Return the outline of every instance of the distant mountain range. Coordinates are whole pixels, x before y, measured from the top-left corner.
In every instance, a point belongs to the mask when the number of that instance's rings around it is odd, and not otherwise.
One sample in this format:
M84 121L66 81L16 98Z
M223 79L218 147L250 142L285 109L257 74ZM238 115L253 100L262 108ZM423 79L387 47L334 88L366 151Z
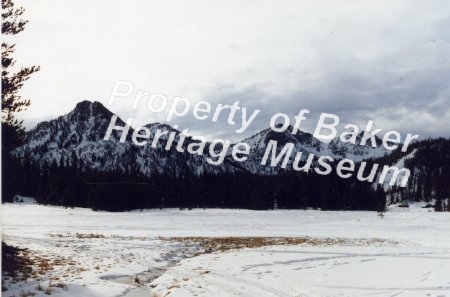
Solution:
M12 152L13 156L39 168L52 168L53 175L58 168L78 167L72 171L114 172L115 180L121 173L127 176L139 176L140 181L158 176L192 182L189 187L193 187L196 176L218 176L231 178L237 175L254 176L266 177L284 175L291 171L290 162L286 169L260 164L270 140L276 140L279 153L287 143L295 144L293 155L297 152L303 152L302 158L304 162L309 154L313 154L317 157L330 156L335 160L348 159L358 162L364 161L369 164L394 165L400 168L406 167L412 171L407 188L391 187L384 183L383 188L387 193L388 203L406 199L417 200L445 199L450 197L450 139L441 138L416 141L409 146L407 152L401 152L401 146L393 151L386 150L382 145L380 139L376 139L378 144L375 148L369 145L360 145L361 133L357 138L356 144L343 143L338 137L328 143L321 142L308 133L300 131L292 135L292 126L283 132L275 132L269 127L242 141L251 146L247 161L238 162L228 153L221 165L211 165L205 160L212 157L208 151L211 143L207 143L203 155L194 155L187 152L179 152L175 149L178 143L181 132L166 124L156 123L146 125L150 132L149 142L143 146L136 146L131 139L133 128L131 128L124 143L119 142L122 131L113 131L109 140L104 140L108 126L114 114L99 102L82 101L70 112L53 120L39 123L35 128L27 132L25 143ZM154 148L150 146L157 129L174 132L176 136L169 151L165 149L168 134L163 136ZM319 188L323 182L329 183L314 173L308 174L308 178L302 178L303 187L312 182ZM338 186L350 192L360 182L355 179ZM335 188L326 190L323 195L335 195L341 190ZM184 142L185 146L197 142L189 136ZM296 190L293 184L290 196L305 189ZM268 183L275 183L271 189L278 187L279 181L272 180ZM126 126L122 120L118 119L116 124ZM255 190L246 189L244 193L256 193ZM62 186L57 186L54 191L61 191ZM42 183L42 179L42 175L37 183ZM316 199L313 193L307 194ZM273 194L279 190L270 190ZM374 182L373 192L377 187ZM348 198L342 197L343 201Z
M287 143L295 144L294 154L299 151L303 152L304 159L310 154L317 156L327 155L336 160L346 158L357 162L367 159L382 157L391 152L382 147L379 139L379 146L375 148L369 145L360 145L361 135L357 139L356 144L343 143L338 137L329 143L321 142L308 133L300 131L295 135L291 133L292 127L281 133L275 132L268 128L244 140L250 147L250 152L248 160L241 162L234 161L229 152L222 165L211 165L204 161L210 156L206 148L203 156L197 156L187 153L180 153L175 148L178 143L180 132L165 124L156 123L145 125L151 131L149 142L143 146L135 146L131 140L132 128L130 130L124 143L119 142L121 132L115 130L108 141L103 139L113 115L105 106L98 102L82 101L71 112L54 120L42 122L27 133L26 143L14 151L14 155L22 158L28 156L40 164L58 162L64 157L74 157L81 160L91 168L99 170L125 169L135 169L148 176L156 172L171 172L179 175L186 166L190 171L198 174L207 173L216 173L246 171L256 174L275 174L281 169L260 164L269 140L277 140L279 151ZM170 150L164 150L168 135L163 135L155 148L150 146L157 129L176 132L176 137ZM185 145L194 142L190 137L185 141ZM126 126L122 120L118 118L118 125Z

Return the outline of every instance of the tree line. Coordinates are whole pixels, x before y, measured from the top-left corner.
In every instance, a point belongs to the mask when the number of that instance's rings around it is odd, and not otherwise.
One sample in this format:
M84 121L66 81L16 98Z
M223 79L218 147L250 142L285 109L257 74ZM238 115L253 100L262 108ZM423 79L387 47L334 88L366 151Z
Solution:
M241 208L262 210L273 209L276 204L278 208L295 209L303 209L310 208L326 210L384 210L385 194L381 187L374 191L371 184L361 182L355 179L345 179L332 175L323 176L312 173L304 173L286 170L275 176L258 175L245 172L197 175L191 172L185 171L180 175L154 173L150 177L144 175L133 169L122 170L100 171L91 168L79 160L74 153L70 156L62 157L58 162L46 163L42 166L33 162L29 155L21 159L11 159L10 179L10 183L4 188L8 193L4 196L9 202L15 194L35 197L38 203L60 205L71 207L87 207L100 210L119 211L134 209L175 207L186 208Z

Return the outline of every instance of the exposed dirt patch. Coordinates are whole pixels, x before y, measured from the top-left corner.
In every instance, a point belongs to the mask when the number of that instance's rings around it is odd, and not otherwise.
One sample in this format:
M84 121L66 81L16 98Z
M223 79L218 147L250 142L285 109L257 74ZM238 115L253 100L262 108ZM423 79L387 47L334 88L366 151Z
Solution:
M266 246L281 245L308 245L316 246L347 245L351 244L352 246L383 245L390 245L397 244L397 242L383 239L355 239L333 238L326 238L322 239L305 237L168 237L164 238L159 238L163 240L177 241L187 245L199 244L204 251L197 254L208 253L217 251L222 252L229 250L247 248L257 248Z
M67 289L67 285L59 280L58 274L55 270L56 266L68 265L68 264L65 258L54 256L46 256L40 255L26 248L20 248L8 245L2 241L2 293L8 290L9 286L21 282L27 282L31 280L37 283L36 290L49 294L54 290L52 288ZM34 292L23 291L22 296L34 296Z
M49 235L50 237L63 238L69 238L88 239L95 239L104 238L106 237L102 234L86 233L71 233L69 232L64 234L56 233L50 233Z

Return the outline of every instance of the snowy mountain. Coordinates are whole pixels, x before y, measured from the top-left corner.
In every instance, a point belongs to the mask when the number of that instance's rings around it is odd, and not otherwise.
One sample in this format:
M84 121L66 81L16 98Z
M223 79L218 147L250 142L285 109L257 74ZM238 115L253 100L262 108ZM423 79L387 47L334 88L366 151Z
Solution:
M179 153L175 148L179 139L180 132L167 125L157 123L145 125L150 131L150 140L145 146L137 146L130 140L134 130L131 127L124 142L120 142L121 132L114 130L109 140L103 140L113 114L99 102L84 101L77 104L74 110L65 115L53 120L39 123L36 127L27 133L25 144L13 151L13 155L22 158L28 158L34 163L50 165L54 163L59 166L70 166L75 162L100 171L110 171L117 170L124 171L136 170L141 173L148 176L155 172L179 175L184 172L195 173L211 172L218 173L223 171L225 167L219 167L208 164L201 159L197 161L190 153ZM151 147L151 143L155 135L157 129L166 130L170 132L174 131L176 136L171 149L166 150L164 148L169 135L163 135L155 148ZM116 124L120 126L126 126L122 120L118 119ZM193 139L189 138L184 142L192 144ZM235 170L231 165L226 171Z
M242 141L250 147L247 161L237 162L231 153L233 145L227 151L219 165L210 164L213 155L223 150L219 144L211 154L212 143L205 143L199 155L188 152L189 148L200 143L195 137L187 137L168 125L157 123L145 125L149 135L147 143L141 146L134 144L132 137L134 131L131 127L123 142L119 142L123 132L113 131L109 140L104 140L111 119L114 115L99 102L82 101L68 114L50 121L41 123L27 133L25 144L12 151L18 164L11 178L7 200L17 195L36 197L38 202L69 206L79 206L113 211L161 207L220 207L266 209L273 208L275 203L281 208L320 208L326 210L376 210L385 200L384 192L379 193L378 188L385 188L387 201L393 203L404 200L427 201L446 201L450 194L450 139L443 138L422 140L411 144L406 152L402 152L400 147L393 151L386 151L377 138L378 146L360 145L361 134L356 137L355 145L337 138L327 143L321 142L308 133L300 132L292 135L292 127L280 133L265 129ZM356 162L364 161L369 169L375 164L409 168L411 174L406 187L384 185L380 187L376 179L372 183L360 182L355 174L350 178L344 179L335 174L326 175L308 174L294 170L295 158L301 152L301 158L297 159L300 168L313 155L310 171L317 166L319 156L333 157L335 169L338 161L347 158ZM291 151L286 169L281 168L281 161L273 168L269 162L262 166L263 155L272 155L275 141L278 154L283 151ZM117 119L116 126L126 126L122 120ZM158 140L161 131L167 131Z
M392 186L388 186L386 182L383 186L384 190L388 193L388 202L395 203L403 200L414 201L429 201L433 200L440 201L450 198L450 138L438 138L434 139L427 139L413 143L407 153L400 154L397 150L385 157L374 160L376 162L400 168L409 168L410 174L407 187L401 188L398 181Z
M279 172L280 168L260 164L269 140L276 140L278 144L277 150L280 151L288 142L295 145L293 154L303 151L302 160L306 160L308 154L313 154L317 157L324 155L330 156L336 160L347 158L357 162L367 159L384 156L389 152L380 145L374 148L369 145L358 145L362 135L358 135L356 144L343 143L338 137L329 143L321 142L308 133L300 132L292 134L292 126L284 132L279 133L266 129L244 140L250 147L250 153L247 160L243 162L237 162L231 157L230 149L222 165L212 165L205 161L211 157L207 150L211 144L207 143L203 155L193 155L187 152L179 152L175 149L182 133L168 125L156 123L146 125L150 132L149 142L143 146L136 146L131 140L131 136L134 131L131 127L124 144L120 142L121 131L113 131L109 140L103 140L113 114L99 102L84 101L77 104L75 108L70 112L53 120L39 123L36 127L27 133L26 143L12 152L16 156L22 158L28 158L42 166L46 164L53 164L69 166L74 162L101 171L110 171L115 170L126 171L135 170L147 176L155 172L178 176L182 174L223 173L241 171L246 171L255 174L272 175ZM158 129L176 133L170 150L166 150L165 145L170 135L162 135L155 148L150 146ZM196 141L188 136L184 143L184 147ZM118 125L125 126L124 122L118 118Z
M103 170L110 170L119 168L125 169L127 165L132 163L131 157L128 153L131 147L129 142L119 143L120 134L114 131L109 142L103 140L104 135L113 114L101 104L97 102L92 103L87 101L84 101L77 104L74 110L67 114L56 119L39 123L36 127L27 133L26 140L26 144L15 150L13 154L23 158L27 156L37 163L44 164L59 163L63 156L72 158L76 158L93 168L97 168ZM119 121L124 125L123 121Z
M247 170L254 173L274 174L280 170L280 167L261 166L261 161L268 145L269 141L273 140L277 142L277 152L280 153L286 144L290 143L294 144L294 149L290 156L294 156L298 152L302 152L301 160L305 162L310 154L314 154L315 158L313 162L317 162L317 158L321 156L331 156L334 160L349 159L358 162L363 160L382 157L391 152L381 147L381 140L375 136L378 146L375 148L368 145L360 145L362 133L358 135L354 144L348 142L344 143L338 138L333 139L330 143L326 143L314 138L312 134L300 131L295 134L292 134L293 127L291 126L284 132L278 133L269 128L262 131L242 141L248 143L251 148L251 161L243 163ZM291 167L293 159L292 157L288 164L287 168Z

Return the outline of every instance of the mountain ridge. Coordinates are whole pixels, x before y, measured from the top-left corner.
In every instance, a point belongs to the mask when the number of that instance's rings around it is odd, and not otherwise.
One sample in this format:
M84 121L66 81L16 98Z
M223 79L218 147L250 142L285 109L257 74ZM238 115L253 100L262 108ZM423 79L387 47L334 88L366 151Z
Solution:
M25 144L13 151L14 156L23 157L27 154L42 166L44 162L48 163L59 162L63 155L72 155L74 151L77 158L99 170L126 169L131 167L140 168L141 173L149 176L153 172L166 170L168 166L176 166L175 171L178 175L184 165L189 167L189 172L199 174L206 172L213 173L233 172L237 170L245 170L254 174L276 174L281 169L259 165L261 158L269 140L277 140L280 151L286 143L293 143L297 146L296 150L314 154L318 156L328 155L337 160L347 158L357 162L367 159L384 156L390 152L380 147L374 148L368 145L362 146L355 144L341 142L337 137L329 143L325 143L315 138L309 133L300 131L292 135L292 126L284 132L275 132L267 128L241 141L250 145L250 152L248 160L239 165L230 157L229 151L221 167L208 164L205 159L211 157L207 150L201 155L191 156L177 152L174 148L179 142L180 131L165 123L150 123L143 126L150 130L150 136L149 143L141 147L136 147L131 143L131 138L134 128L130 128L124 143L119 141L122 132L115 130L111 133L111 137L107 142L103 139L111 119L114 114L98 101L93 102L85 100L78 103L72 111L53 120L41 122L34 128L27 132ZM150 145L156 130L162 128L176 133L174 141L170 150L163 150L168 137L164 134L154 149ZM125 122L117 116L117 125L125 127ZM187 144L195 142L190 135L187 139ZM195 162L188 162L193 158ZM209 147L210 141L205 146Z
M110 140L104 140L105 134L114 114L98 102L82 101L69 113L52 120L40 123L27 133L26 143L12 152L17 165L10 171L14 176L5 199L20 195L36 197L38 202L68 206L78 206L115 211L144 208L165 207L220 207L262 209L269 209L275 205L281 208L320 208L326 210L384 210L385 204L406 200L437 201L436 209L450 209L444 203L450 194L450 138L429 139L412 143L404 153L400 148L393 151L341 142L337 139L325 144L306 132L291 133L289 129L283 132L275 132L267 128L243 140L252 149L245 162L237 162L228 151L220 165L209 164L211 143L206 143L201 155L176 151L181 132L166 124L154 123L145 125L150 131L149 143L143 146L133 144L131 136L135 128L131 127L124 142L120 142L121 132L112 131ZM302 158L308 155L331 156L337 160L352 159L361 166L364 162L367 168L373 168L374 164L405 167L412 171L406 187L399 187L397 183L391 186L374 181L364 182L354 174L347 178L335 174L321 175L311 169L306 171L295 171L290 160L287 167L262 165L261 160L270 141L276 141L278 155L288 143L295 153L302 152ZM153 148L151 142L158 128L168 129L175 134L174 141L166 150L165 146L169 135L163 135ZM199 144L191 137L186 137L185 144ZM116 124L125 126L119 117ZM337 172L338 165L330 164ZM368 176L367 170L363 170L364 176ZM219 145L213 153L220 150Z

